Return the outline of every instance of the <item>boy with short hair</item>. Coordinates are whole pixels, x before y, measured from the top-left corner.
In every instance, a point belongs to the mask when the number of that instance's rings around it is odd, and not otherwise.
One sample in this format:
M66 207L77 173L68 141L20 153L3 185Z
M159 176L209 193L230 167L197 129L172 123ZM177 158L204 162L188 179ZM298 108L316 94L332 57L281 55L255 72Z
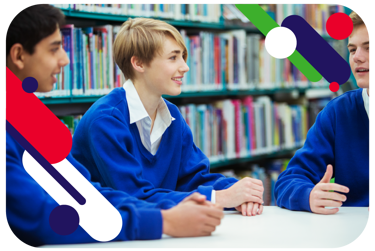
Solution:
M349 64L360 89L347 92L329 102L326 106L318 115L315 123L309 131L305 144L295 155L291 160L286 170L280 174L275 186L275 196L277 200L277 205L292 210L302 210L320 214L333 214L339 211L338 207L343 206L369 207L369 201L369 89L369 38L366 26L362 19L354 11L350 15L353 22L353 30L349 38L348 48L350 53ZM330 183L331 177L335 177L335 183ZM330 210L324 207L337 207Z
M91 184L119 211L122 217L123 225L120 234L113 240L155 239L160 238L163 233L173 236L195 236L210 235L223 217L222 208L216 207L205 201L205 197L197 194L193 194L178 205L172 201L164 200L157 203L149 203L134 198L123 192L103 187L96 183ZM27 77L34 77L38 82L38 92L49 92L56 81L55 74L59 73L62 67L69 63L69 59L61 46L62 42L59 27L64 23L64 16L60 10L49 5L35 5L25 9L14 18L9 27L6 40L6 67L22 81ZM11 135L6 132L6 212L9 225L14 234L22 241L27 244L33 246L50 244L96 242L80 226L72 234L65 236L55 233L50 226L49 217L52 210L58 206L55 200L27 173L22 164L22 156L25 151ZM90 180L90 173L69 154L68 159L86 179Z
M168 199L179 202L196 190L210 200L228 208L234 207L245 215L254 215L262 213L263 193L263 185L260 180L246 178L239 181L233 178L225 178L222 174L209 173L209 160L194 144L191 130L175 105L163 99L162 95L177 95L181 93L182 78L189 68L186 64L187 51L182 37L176 28L162 21L145 18L135 18L125 22L118 33L113 46L114 59L127 80L122 88L116 88L108 95L100 99L85 113L74 134L72 153L77 160L89 168L94 181L98 181L103 185L124 191L138 198L151 202L157 202L163 199Z

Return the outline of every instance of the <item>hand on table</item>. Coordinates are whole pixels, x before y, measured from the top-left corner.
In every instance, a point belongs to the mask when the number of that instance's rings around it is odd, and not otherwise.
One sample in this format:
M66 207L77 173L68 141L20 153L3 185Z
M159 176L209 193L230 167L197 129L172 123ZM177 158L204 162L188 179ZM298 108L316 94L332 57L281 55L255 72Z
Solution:
M256 214L260 215L262 213L263 209L263 205L258 203L250 202L246 202L240 205L235 208L237 211L241 212L243 216L256 216Z
M216 202L226 208L237 207L246 202L252 202L260 204L263 204L263 193L264 189L262 181L248 177L246 177L237 182L228 189L216 191Z
M211 234L221 222L221 219L224 217L223 208L210 202L206 201L205 195L203 200L200 194L194 193L182 201L176 206L168 210L161 210L163 221L163 233L175 237L186 237L207 236Z
M313 213L324 214L334 214L338 212L339 208L327 209L324 207L338 207L342 206L342 202L346 201L346 196L336 192L328 192L331 190L345 193L349 193L349 188L335 183L330 183L333 173L333 169L331 164L327 165L327 169L325 174L321 181L313 188L310 194L309 201L311 210Z

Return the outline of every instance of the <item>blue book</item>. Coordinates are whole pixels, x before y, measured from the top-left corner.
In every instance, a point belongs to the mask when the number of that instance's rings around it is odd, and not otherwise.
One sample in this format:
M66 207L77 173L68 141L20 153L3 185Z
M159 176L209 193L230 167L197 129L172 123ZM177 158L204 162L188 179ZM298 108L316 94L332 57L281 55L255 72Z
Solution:
M71 93L73 86L74 88L72 76L74 76L74 54L73 39L74 25L72 24L67 24L69 25L65 25L60 29L62 34L66 39L66 49L64 48L67 53L68 53L69 50L69 60L70 58L69 69L70 71L67 72L68 77L67 81L66 86L70 88L70 95L73 93Z
M81 28L74 28L74 61L75 59L74 66L74 72L77 74L74 74L74 85L77 91L78 90L82 89L82 83L81 85L82 77L82 73L81 54L82 50L81 49L81 43L79 30L80 32Z
M226 66L227 62L226 57L226 52L227 40L224 38L220 38L221 44L221 63L222 63L221 67L222 71L222 82L223 84L227 84L226 77L227 79L226 72Z
M239 72L238 55L238 40L234 35L233 38L233 54L234 60L233 58L234 64L233 68L234 80L233 78L234 83L238 84L239 82L239 75L238 70Z
M181 14L183 15L183 19L185 19L186 10L185 6L186 8L185 4L181 4Z

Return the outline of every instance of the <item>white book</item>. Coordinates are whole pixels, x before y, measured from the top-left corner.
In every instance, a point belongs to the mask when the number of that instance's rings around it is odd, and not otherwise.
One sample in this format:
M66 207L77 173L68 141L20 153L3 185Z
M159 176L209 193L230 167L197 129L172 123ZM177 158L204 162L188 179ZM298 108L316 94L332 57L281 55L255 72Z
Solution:
M262 96L258 98L257 97L257 102L258 102L264 106L265 126L266 144L267 152L271 152L273 151L272 136L273 122L272 124L273 108L271 98L267 96Z
M225 138L227 139L226 146L226 157L227 159L231 159L236 158L235 147L235 116L234 118L235 112L234 106L231 101L232 100L224 100L223 103L223 118L225 119L227 127L227 131L226 129L227 134Z
M181 4L175 4L174 7L174 18L175 20L179 20L183 19L181 17Z

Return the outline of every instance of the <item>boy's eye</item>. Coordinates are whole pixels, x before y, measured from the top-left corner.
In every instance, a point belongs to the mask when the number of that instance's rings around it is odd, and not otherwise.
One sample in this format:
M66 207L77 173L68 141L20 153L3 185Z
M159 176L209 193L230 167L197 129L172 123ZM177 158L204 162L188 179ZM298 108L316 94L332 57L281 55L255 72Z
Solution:
M350 49L349 52L352 53L350 52L355 52L356 49Z
M54 53L58 51L59 47L55 48L54 49L53 47L52 52L54 52Z
M176 58L176 56L174 56L169 59L175 60Z

